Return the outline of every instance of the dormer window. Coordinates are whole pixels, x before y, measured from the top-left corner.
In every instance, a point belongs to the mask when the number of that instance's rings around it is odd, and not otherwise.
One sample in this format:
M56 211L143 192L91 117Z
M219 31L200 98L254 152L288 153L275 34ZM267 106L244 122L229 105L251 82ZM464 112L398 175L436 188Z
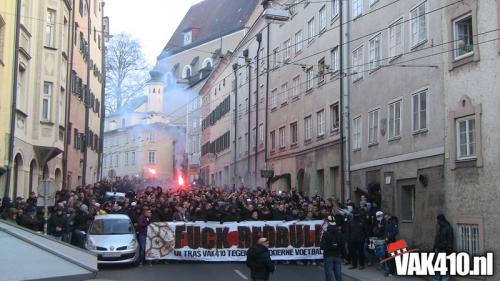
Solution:
M188 30L184 32L184 46L188 45L192 43L192 30Z

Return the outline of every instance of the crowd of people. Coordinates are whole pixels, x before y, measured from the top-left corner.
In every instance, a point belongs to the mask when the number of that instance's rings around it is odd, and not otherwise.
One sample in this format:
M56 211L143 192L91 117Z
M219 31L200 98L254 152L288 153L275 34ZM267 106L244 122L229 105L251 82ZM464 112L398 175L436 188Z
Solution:
M370 202L362 195L359 205L349 200L343 205L335 198L322 198L318 195L309 197L293 189L289 191L271 191L260 188L250 190L245 188L233 189L199 187L186 189L166 189L159 186L146 186L140 190L136 187L141 183L128 179L124 179L117 181L105 181L80 187L73 190L62 189L56 193L55 206L50 208L50 215L48 221L48 234L59 240L84 248L84 234L95 216L102 214L127 214L134 223L141 245L144 249L148 224L153 222L170 221L209 221L226 222L253 221L326 220L329 216L334 218L340 233L345 237L342 258L345 264L351 264L351 268L363 269L366 264L372 264L377 258L382 258L386 253L371 245L374 241L393 242L398 234L398 225L397 218L381 211L376 202ZM27 199L16 198L12 201L8 198L3 198L0 213L2 218L18 224L34 231L43 231L45 221L42 207L37 207L37 196L33 191ZM394 274L395 268L389 264L386 274ZM123 196L116 196L116 192L122 192Z

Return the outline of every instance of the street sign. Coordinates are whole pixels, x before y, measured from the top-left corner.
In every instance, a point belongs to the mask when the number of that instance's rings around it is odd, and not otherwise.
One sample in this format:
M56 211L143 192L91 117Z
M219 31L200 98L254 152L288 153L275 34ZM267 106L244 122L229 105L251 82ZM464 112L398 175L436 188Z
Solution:
M37 192L38 196L37 201L37 206L38 206L42 207L46 205L49 206L54 206L55 204L55 193L57 188L56 187L53 181L49 180L43 180L37 188Z
M274 171L272 170L261 170L261 177L266 178L273 178L274 176Z

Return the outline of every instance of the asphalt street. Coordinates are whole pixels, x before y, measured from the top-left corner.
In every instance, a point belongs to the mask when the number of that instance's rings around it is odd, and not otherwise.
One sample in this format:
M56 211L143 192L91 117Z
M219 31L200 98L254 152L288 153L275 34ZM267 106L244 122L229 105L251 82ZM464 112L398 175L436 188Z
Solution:
M132 267L134 266L109 266L101 267L97 276L98 280L110 280L131 281L144 280L151 281L155 280L174 281L240 281L251 280L249 269L242 263L201 263L199 264L158 264L150 266ZM290 265L277 265L275 274L272 274L270 281L320 281L324 280L324 275L323 268L318 266ZM343 281L355 281L354 279L344 276Z

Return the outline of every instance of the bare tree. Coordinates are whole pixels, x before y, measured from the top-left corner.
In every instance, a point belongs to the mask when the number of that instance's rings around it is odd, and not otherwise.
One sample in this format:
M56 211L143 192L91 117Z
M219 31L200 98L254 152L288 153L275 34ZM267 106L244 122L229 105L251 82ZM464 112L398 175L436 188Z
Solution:
M127 105L134 97L142 95L149 77L148 72L149 67L145 59L140 43L127 34L121 33L112 38L106 47L106 113L109 114L118 111Z

